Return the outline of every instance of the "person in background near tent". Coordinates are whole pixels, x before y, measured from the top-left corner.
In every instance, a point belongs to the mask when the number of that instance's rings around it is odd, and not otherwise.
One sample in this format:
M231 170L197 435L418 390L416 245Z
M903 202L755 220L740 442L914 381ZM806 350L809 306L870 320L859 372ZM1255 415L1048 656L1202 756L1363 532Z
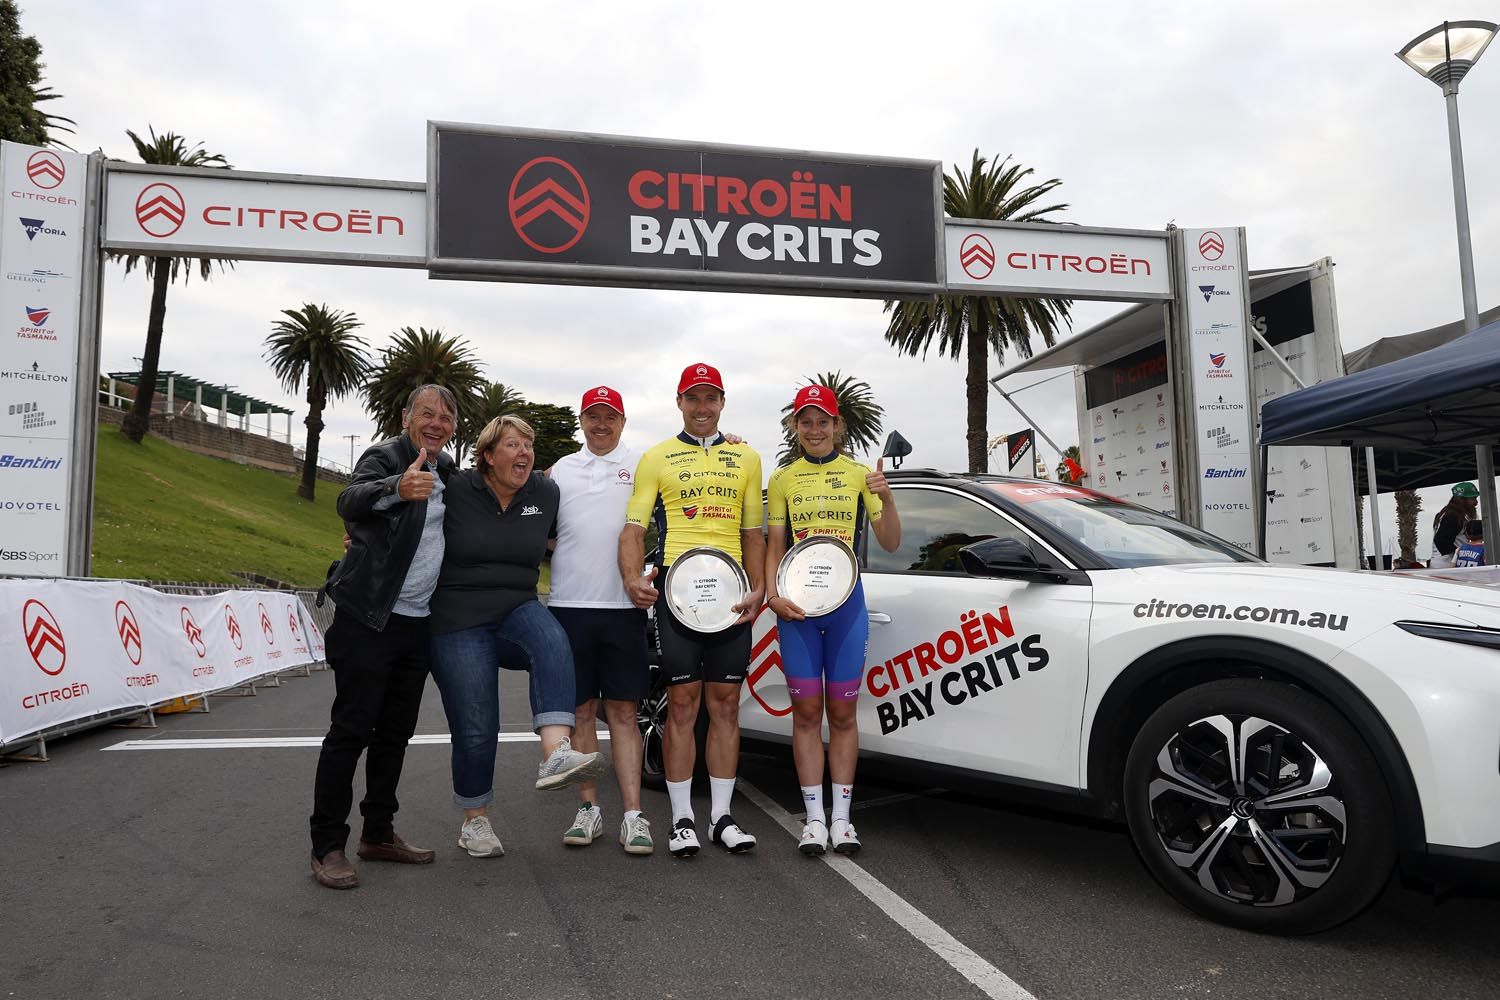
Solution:
M823 855L831 842L835 853L850 854L860 850L860 841L849 817L858 749L856 705L863 674L869 627L862 583L858 582L844 603L829 613L812 617L776 589L777 569L790 544L819 536L833 536L857 553L866 516L882 549L893 553L900 545L901 525L879 461L873 471L842 453L846 430L833 392L825 386L809 385L799 390L786 423L795 435L794 461L772 474L768 491L768 538L765 573L769 607L778 617L780 648L793 710L792 750L807 817L798 850L809 856ZM825 755L821 731L826 709L829 732L827 763L832 785L832 825L826 825L822 794Z
M362 860L417 864L433 862L434 851L409 845L393 832L397 787L408 742L414 732L429 666L429 604L445 552L443 490L455 464L444 451L454 432L458 406L450 390L430 383L413 390L402 413L403 434L367 448L336 505L350 539L343 559L332 568L323 591L336 602L334 620L327 633L326 656L334 675L335 691L330 728L322 744L314 784L314 808L310 819L312 873L321 885L346 890L358 885L358 874L345 854L353 780L361 752L366 752L367 793L360 807L364 823L357 854Z
M1465 527L1463 539L1456 549L1454 567L1475 567L1485 565L1483 531L1483 526L1479 518L1468 522Z
M1446 568L1454 566L1454 555L1464 526L1473 516L1477 506L1478 489L1472 482L1464 482L1453 485L1450 502L1440 510L1434 519L1434 534L1431 557L1428 562L1429 568Z

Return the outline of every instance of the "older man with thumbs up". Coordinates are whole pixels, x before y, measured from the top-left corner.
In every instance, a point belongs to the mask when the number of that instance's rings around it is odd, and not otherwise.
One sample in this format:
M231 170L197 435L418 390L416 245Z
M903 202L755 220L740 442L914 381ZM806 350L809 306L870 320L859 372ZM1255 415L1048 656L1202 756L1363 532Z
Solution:
M429 666L429 605L444 557L444 489L455 462L443 451L453 436L457 419L457 402L447 388L430 383L413 390L403 411L403 434L367 448L336 505L351 540L343 559L332 569L324 590L336 603L335 619L326 636L326 656L336 678L330 728L323 742L314 784L314 808L310 818L312 874L321 885L344 890L358 885L358 875L345 853L354 776L361 753L366 755L366 794L360 805L364 824L357 851L362 860L414 864L431 863L435 852L410 845L395 833L396 793L407 744L414 732Z

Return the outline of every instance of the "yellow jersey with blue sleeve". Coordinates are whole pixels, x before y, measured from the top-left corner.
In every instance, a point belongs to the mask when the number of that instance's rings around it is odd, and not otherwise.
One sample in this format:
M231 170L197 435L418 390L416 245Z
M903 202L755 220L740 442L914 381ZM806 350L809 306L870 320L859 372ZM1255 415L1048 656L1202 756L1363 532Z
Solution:
M764 520L761 499L761 463L759 455L747 444L728 444L721 434L706 443L683 432L649 449L641 458L635 474L634 491L627 507L626 523L646 527L649 520L656 522L662 550L662 567L670 566L677 556L694 547L707 546L720 549L743 563L740 531L762 527Z
M821 458L804 456L772 473L768 489L767 523L771 526L786 526L789 532L788 545L816 536L834 536L857 551L866 515L870 521L879 520L883 510L883 501L869 490L865 480L871 469L837 450Z

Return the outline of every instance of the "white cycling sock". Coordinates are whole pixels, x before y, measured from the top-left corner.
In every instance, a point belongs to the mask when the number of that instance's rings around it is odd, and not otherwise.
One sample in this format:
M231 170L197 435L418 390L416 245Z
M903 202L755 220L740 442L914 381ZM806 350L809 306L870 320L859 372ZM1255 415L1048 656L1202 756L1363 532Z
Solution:
M711 791L711 821L716 824L720 818L730 812L730 806L736 782L735 777L721 778L709 776Z
M672 816L674 825L680 820L685 818L691 821L694 817L691 801L691 790L692 780L677 781L665 781L672 809Z
M806 813L805 822L810 823L814 821L826 822L824 806L822 796L822 786L820 784L815 786L801 786L801 791Z
M835 823L842 819L847 823L850 819L850 814L853 784L840 784L834 783L831 788L832 800L832 818Z

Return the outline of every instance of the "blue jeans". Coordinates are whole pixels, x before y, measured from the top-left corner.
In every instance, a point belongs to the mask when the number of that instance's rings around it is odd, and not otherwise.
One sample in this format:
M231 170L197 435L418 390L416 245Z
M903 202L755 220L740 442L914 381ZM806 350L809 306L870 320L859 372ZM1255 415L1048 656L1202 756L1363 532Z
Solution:
M533 727L574 724L575 675L568 638L547 609L534 599L515 608L501 622L431 636L431 672L440 692L451 735L454 801L463 808L480 808L492 801L499 718L499 668L529 670Z

